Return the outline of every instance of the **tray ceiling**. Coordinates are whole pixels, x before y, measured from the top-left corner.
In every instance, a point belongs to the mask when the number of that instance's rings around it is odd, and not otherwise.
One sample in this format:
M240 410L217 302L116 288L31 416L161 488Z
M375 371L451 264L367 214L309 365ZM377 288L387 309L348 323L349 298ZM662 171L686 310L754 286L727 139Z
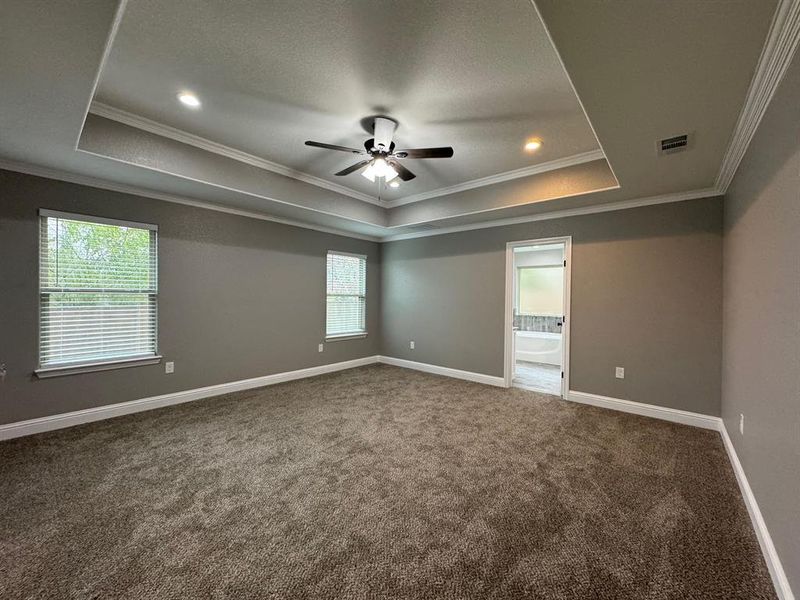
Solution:
M387 201L434 192L458 184L598 150L599 145L533 4L525 0L498 3L473 0L338 2L301 1L268 3L260 1L139 0L128 3L95 96L98 102L308 174ZM395 190L372 183L357 174L336 178L333 173L355 162L351 155L305 147L303 141L310 139L360 148L369 136L359 123L363 117L385 112L401 122L395 136L398 147L453 146L456 155L451 159L405 161L418 177ZM192 90L202 102L201 109L189 110L175 99L180 90ZM545 145L533 155L522 150L525 139L532 136L541 138Z
M308 227L381 239L598 211L722 194L797 44L800 0L701 2L551 0L492 2L363 1L309 2L98 0L44 5L23 0L5 0L0 28L0 94L0 167ZM453 145L455 158L407 163L420 177L377 201L377 190L359 175L335 179L331 174L349 163L350 157L303 146L306 138L356 146L367 137L359 120L377 112L398 118L397 143L408 146ZM664 156L654 151L657 139L689 132L691 143L686 151ZM184 88L198 94L202 109L189 111L175 97ZM541 136L545 146L533 155L522 152L522 143L530 136Z

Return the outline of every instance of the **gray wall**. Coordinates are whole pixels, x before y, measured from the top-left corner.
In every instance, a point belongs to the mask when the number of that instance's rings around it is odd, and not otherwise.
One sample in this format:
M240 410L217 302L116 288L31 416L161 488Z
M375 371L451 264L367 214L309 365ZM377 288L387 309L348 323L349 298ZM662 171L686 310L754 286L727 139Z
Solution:
M795 594L800 593L800 57L796 57L771 103L725 198L724 217L724 311L722 416L764 517ZM744 435L740 435L738 426L739 414L745 414Z
M372 355L379 352L380 244L340 236L15 173L0 170L0 362L6 362L9 374L0 388L0 423L11 422ZM159 228L159 347L166 360L175 361L175 374L165 375L163 364L39 380L31 373L37 365L38 249L37 211L39 207L157 224ZM325 255L328 248L368 254L368 338L327 343L323 354L316 351L325 334Z
M503 375L505 244L509 241L573 235L571 389L581 391L714 415L720 412L722 199L714 198L486 229L388 243L383 246L382 354L496 376ZM614 379L614 366L626 367L626 379ZM415 340L416 350L409 350L409 340Z
M711 414L719 414L721 342L721 203L718 198L379 244L40 178L0 170L0 294L5 316L0 322L0 361L6 362L9 374L0 390L0 424L376 354L381 354L499 376L503 373L504 253L506 241L572 234L573 240L571 389ZM159 224L159 345L166 360L175 360L176 372L167 376L160 365L40 380L31 375L37 361L37 209L41 207ZM315 346L324 338L324 255L328 248L368 254L368 339L327 343L321 355ZM614 379L614 366L626 367L626 380ZM416 351L407 348L410 339L416 340Z

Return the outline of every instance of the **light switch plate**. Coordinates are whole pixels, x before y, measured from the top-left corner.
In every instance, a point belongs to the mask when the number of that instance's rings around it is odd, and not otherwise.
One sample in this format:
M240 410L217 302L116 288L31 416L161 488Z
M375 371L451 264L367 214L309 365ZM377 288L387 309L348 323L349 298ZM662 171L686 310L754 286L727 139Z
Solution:
M318 352L323 352L324 348L324 346L321 342L319 345L318 343Z
M615 372L615 377L619 379L624 379L625 377L625 371L623 367L616 367Z
M410 349L415 349L415 343L414 341L410 341Z
M165 373L169 374L174 373L174 362L170 361L165 363Z

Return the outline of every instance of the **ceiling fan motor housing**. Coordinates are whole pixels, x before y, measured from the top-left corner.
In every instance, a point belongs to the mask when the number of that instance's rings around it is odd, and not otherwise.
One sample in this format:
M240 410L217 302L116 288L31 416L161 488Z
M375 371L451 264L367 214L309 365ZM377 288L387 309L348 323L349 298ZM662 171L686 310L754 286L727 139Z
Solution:
M366 141L364 145L366 152L374 158L381 157L385 157L388 155L393 153L395 147L395 143L391 142L388 148L379 147L374 138L370 138L370 139ZM396 156L400 157L399 154Z
M376 117L374 123L374 140L375 148L388 153L392 144L392 138L397 126L397 122L391 119L384 117Z

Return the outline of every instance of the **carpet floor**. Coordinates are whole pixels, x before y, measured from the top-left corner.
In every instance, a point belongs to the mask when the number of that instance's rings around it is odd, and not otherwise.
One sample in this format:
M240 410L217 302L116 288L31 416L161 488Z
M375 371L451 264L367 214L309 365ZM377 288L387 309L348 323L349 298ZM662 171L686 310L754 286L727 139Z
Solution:
M607 599L775 599L751 524L718 433L577 404L523 390L495 388L383 365L375 365L0 443L1 510L0 515L0 587L3 598L158 599L188 598Z

